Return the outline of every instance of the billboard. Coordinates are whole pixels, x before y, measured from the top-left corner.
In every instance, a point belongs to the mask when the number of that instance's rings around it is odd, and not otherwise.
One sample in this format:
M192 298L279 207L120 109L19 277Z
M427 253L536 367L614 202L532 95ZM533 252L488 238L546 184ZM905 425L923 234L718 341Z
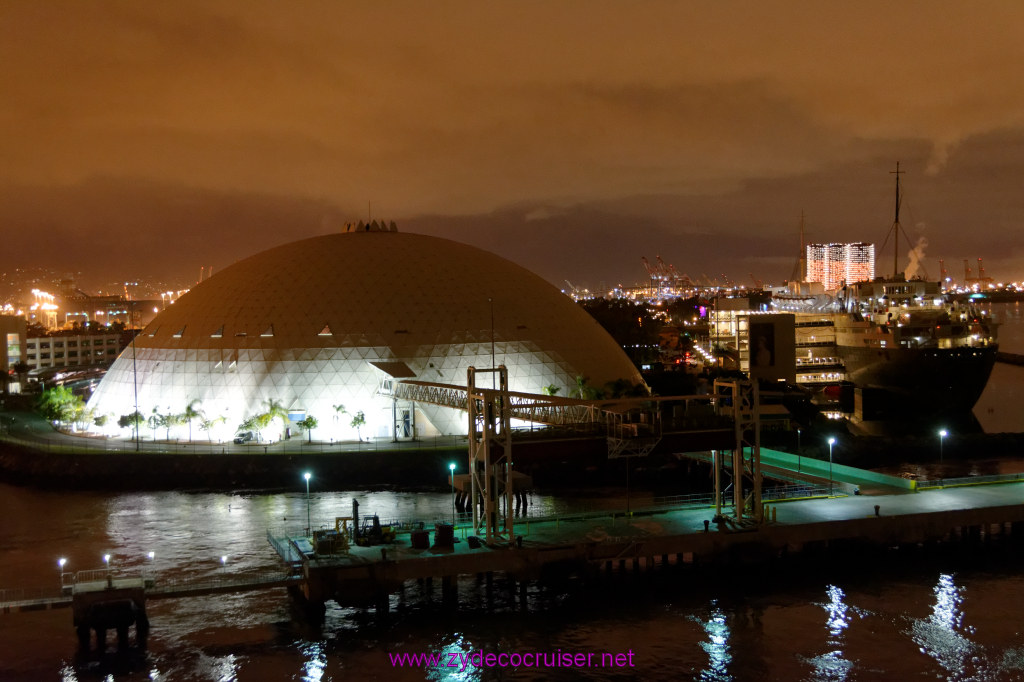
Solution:
M795 383L796 350L795 345L795 317L791 314L759 314L750 316L747 328L747 355L749 376L754 379Z

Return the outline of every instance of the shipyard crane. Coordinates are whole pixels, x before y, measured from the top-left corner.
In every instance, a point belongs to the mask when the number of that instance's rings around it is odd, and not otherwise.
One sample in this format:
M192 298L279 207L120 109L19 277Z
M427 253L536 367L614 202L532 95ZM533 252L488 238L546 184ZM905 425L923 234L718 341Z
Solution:
M656 277L654 266L653 267L645 256L641 256L641 260L648 274L652 279Z
M977 258L978 264L978 279L980 283L991 282L991 278L985 274L985 270L983 265L983 261L981 257Z
M658 266L652 265L645 256L641 256L641 260L649 276L651 291L651 295L660 294L662 278Z
M680 273L673 264L667 264L665 267L665 273L667 277L675 286L680 287L690 288L694 287L694 283L686 273Z
M667 277L670 270L670 266L667 266L664 261L660 255L656 256L657 268L660 276L663 278Z
M671 264L667 264L660 255L655 258L654 265L644 257L640 257L652 283L652 289L656 287L660 294L666 285L673 288L692 288L696 286L688 275L680 272Z

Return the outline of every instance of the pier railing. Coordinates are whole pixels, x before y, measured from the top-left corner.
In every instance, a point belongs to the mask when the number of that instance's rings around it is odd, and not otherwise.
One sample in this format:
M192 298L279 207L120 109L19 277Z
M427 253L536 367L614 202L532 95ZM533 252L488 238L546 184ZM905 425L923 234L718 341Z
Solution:
M214 575L193 578L161 579L152 587L146 590L147 598L167 598L217 592L239 591L301 583L302 577L284 573L280 570L267 570L247 573L219 572Z
M1013 474L1003 474L949 478L944 478L929 480L918 480L916 483L917 490L948 487L966 486L988 484L1011 483L1024 481L1024 473L1017 473Z
M516 524L556 522L602 518L619 518L688 509L710 508L714 506L714 496L708 492L682 495L648 498L634 501L627 510L624 500L621 506L584 507L552 513L538 511L529 505L515 515ZM437 524L455 524L460 530L472 526L473 516L472 511L465 511L430 517L410 518L388 517L370 511L360 510L360 520L365 521L376 515L382 527L387 526L399 534L421 529L433 530ZM762 502L768 503L813 497L825 497L838 492L839 486L830 487L826 484L801 483L794 485L783 485L767 488L762 491ZM287 563L297 564L302 561L303 553L295 543L309 537L305 526L290 528L272 528L267 531L268 541ZM333 530L333 525L322 524L318 526L314 523L313 530ZM733 507L731 495L722 505L727 508Z
M26 588L0 589L0 612L13 606L22 606L35 603L43 603L60 599L64 596L57 587L49 588L37 587L39 588Z

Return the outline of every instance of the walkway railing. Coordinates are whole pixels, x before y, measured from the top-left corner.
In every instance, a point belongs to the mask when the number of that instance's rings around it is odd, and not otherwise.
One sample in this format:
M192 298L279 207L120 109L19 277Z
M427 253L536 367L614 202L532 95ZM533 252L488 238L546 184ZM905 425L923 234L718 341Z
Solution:
M0 612L10 607L59 600L66 598L58 588L16 588L14 589L0 589Z
M1014 474L1004 474L960 477L952 478L943 478L931 480L918 480L916 486L918 490L932 488L936 488L977 485L990 484L1011 483L1024 481L1024 473L1018 473Z
M624 500L622 506L581 508L555 513L543 513L528 505L525 509L515 514L515 523L533 523L554 522L657 513L678 510L710 507L714 505L714 496L708 492L651 498L633 501L627 513ZM436 524L454 524L461 528L471 525L473 520L472 510L425 518L403 518L378 516L380 526L390 526L397 534L420 529L433 530ZM825 497L839 492L839 485L830 488L827 484L810 484L803 482L796 485L781 485L763 489L762 500L766 503L811 497ZM308 537L304 526L291 529L268 529L267 534L269 542L286 562L299 562L302 556L288 539ZM375 516L372 511L360 510L360 523L365 522ZM335 528L324 524L317 526L314 522L314 530ZM731 508L733 502L731 496L723 506Z
M160 579L153 587L146 590L147 598L166 598L214 592L240 591L250 589L260 589L274 585L298 584L303 579L299 576L283 573L279 570L270 570L251 573L220 572L215 575L198 578Z
M286 563L294 565L300 564L303 558L302 554L291 540L288 532L279 531L275 533L272 529L267 529L267 536L268 541L278 554Z

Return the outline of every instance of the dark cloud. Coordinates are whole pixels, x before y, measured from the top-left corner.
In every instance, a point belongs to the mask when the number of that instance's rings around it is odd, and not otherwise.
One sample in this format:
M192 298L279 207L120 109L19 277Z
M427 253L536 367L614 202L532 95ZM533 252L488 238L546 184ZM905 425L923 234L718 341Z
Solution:
M167 235L193 232L236 258L275 242L274 220L286 235L318 230L321 213L364 218L366 204L404 224L496 245L552 279L624 280L642 255L661 254L685 271L690 257L737 278L753 270L761 280L786 276L801 210L815 239L880 241L889 220L890 167L903 160L914 232L927 233L929 254L992 258L991 270L1024 271L1024 257L1016 249L1021 200L1010 178L1024 166L1024 90L1013 87L1024 64L1023 5L1004 3L978 8L959 2L730 2L702 4L651 1L626 7L616 2L386 3L194 1L11 2L0 3L0 223L8 231L45 224L99 264L126 239L157 258L151 268L169 270L193 257L192 244L178 252ZM174 197L189 197L191 210L174 209ZM236 250L238 230L248 234L244 250ZM82 229L93 237L75 243Z

